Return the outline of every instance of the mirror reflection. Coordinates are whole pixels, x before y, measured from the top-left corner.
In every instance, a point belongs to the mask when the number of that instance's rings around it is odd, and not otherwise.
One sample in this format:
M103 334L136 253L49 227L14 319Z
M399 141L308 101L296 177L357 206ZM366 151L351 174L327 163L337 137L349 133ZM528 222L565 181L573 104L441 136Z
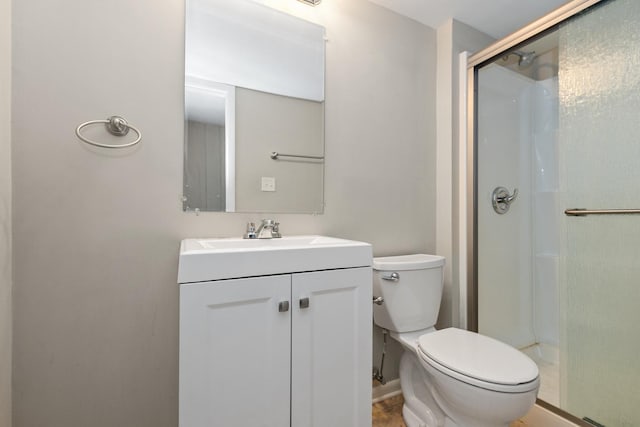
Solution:
M316 213L323 211L324 131L324 28L249 0L187 0L185 78L184 209L205 211ZM273 151L281 154L273 159Z

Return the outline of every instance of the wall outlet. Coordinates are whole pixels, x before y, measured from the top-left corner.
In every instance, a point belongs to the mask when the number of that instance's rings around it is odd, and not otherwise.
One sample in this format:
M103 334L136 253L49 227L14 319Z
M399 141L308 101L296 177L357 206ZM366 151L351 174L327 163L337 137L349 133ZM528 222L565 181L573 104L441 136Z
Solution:
M264 192L275 192L276 190L276 182L275 177L262 177L261 180L261 190Z

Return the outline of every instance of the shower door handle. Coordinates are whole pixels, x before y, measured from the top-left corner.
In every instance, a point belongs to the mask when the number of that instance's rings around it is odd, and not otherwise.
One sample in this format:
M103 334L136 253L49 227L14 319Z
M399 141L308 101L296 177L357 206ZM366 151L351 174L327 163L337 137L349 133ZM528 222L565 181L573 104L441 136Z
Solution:
M504 214L508 212L511 204L518 196L518 189L514 188L513 194L509 194L509 190L504 187L498 187L493 190L492 196L492 204L495 212L499 214Z

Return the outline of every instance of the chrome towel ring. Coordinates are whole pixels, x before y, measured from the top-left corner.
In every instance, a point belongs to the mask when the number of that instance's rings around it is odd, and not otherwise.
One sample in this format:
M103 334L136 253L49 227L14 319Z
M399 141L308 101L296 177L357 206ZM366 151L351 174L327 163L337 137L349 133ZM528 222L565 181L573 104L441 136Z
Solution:
M123 117L117 116L112 116L105 120L96 120L88 121L79 125L76 129L75 134L76 132L77 137L88 144L100 147L113 149L114 148L124 148L133 146L140 142L142 137L140 130L127 122ZM131 128L137 135L137 137L134 141L123 144L105 144L94 141L87 138L81 134L81 130L87 126L99 123L104 123L108 132L115 136L126 136Z

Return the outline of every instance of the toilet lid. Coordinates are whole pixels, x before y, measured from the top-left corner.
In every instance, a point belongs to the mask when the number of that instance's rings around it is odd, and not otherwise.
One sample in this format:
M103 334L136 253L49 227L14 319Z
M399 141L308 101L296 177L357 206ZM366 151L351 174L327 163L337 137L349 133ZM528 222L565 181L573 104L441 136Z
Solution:
M517 385L531 382L538 377L538 368L532 360L514 348L492 338L457 328L450 328L422 335L418 340L419 349L429 358L425 361L430 363L435 362L462 375L489 383L504 385Z

